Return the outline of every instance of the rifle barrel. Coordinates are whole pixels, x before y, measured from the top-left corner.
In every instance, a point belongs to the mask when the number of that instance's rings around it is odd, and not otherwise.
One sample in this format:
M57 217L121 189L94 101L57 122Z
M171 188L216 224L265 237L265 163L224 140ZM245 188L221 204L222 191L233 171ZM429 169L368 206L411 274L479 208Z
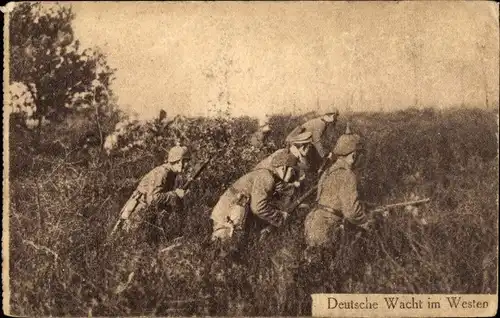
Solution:
M394 207L405 206L417 204L429 202L431 200L428 198L425 199L412 201L398 203L390 204L385 206L383 206L387 208Z
M397 207L400 207L413 205L425 203L430 201L430 198L426 198L426 199L410 201L397 203L385 205L375 208L374 211L382 211L386 209Z
M187 190L190 186L193 181L197 178L206 167L210 161L210 159L208 159L202 164L194 174L192 178L191 178L184 184L182 188L185 190Z

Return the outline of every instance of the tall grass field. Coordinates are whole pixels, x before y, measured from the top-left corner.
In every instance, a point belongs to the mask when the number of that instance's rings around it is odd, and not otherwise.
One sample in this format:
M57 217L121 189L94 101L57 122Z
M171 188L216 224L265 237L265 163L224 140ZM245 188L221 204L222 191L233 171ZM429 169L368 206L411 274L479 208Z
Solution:
M234 273L234 279L217 289L206 284L206 268L209 264L204 243L211 232L210 211L227 187L267 155L283 146L286 135L305 118L281 115L270 118L273 131L264 149L252 149L249 143L250 136L257 128L257 121L251 118L179 118L174 124L162 125L158 120L132 126L122 135L118 145L107 154L102 148L102 143L85 137L93 128L77 118L69 118L63 125L43 127L43 143L38 147L30 146L30 134L10 121L9 193L11 314L23 316L193 315L226 314L222 310L212 309L210 303L219 296L230 308L239 308L241 296L229 293L242 276L253 284L252 304L237 312L242 315L279 315L284 313L279 305L281 295L268 256L274 252L265 248L248 251L254 260L246 273ZM295 305L289 315L310 315L308 282L314 281L323 291L339 293L497 293L498 236L498 117L495 111L476 109L458 109L440 110L430 109L412 109L388 113L356 113L346 118L341 115L339 122L326 135L327 148L331 149L345 129L347 119L353 131L362 135L366 146L366 154L359 169L359 190L364 200L378 205L429 197L432 201L415 209L398 208L390 211L375 235L361 240L346 238L336 247L338 255L317 272L300 272L294 292L287 295L286 302ZM111 241L108 236L118 218L120 210L137 185L141 177L160 163L177 139L189 146L193 154L192 164L185 178L203 161L212 156L211 162L185 198L183 243L163 253L158 252L159 247L151 244L131 245L125 236ZM279 237L294 244L302 240L303 217L297 217ZM110 135L119 118L101 128ZM160 247L168 246L170 242L160 236ZM306 188L317 181L309 178Z

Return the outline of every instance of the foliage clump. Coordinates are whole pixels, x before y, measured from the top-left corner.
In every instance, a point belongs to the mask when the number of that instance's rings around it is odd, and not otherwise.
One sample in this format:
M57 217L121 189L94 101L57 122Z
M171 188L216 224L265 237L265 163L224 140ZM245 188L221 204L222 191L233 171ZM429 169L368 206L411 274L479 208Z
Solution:
M18 171L20 156L17 143L11 143L10 180L11 249L10 264L13 313L24 315L82 315L92 311L92 315L135 314L209 314L208 296L212 294L203 278L208 259L202 244L210 234L210 210L227 187L264 157L282 145L287 131L302 120L292 116L273 116L270 121L276 129L270 137L274 145L259 152L251 149L247 138L257 127L257 121L247 118L177 118L164 125L155 120L140 124L139 130L126 130L123 146L134 144L125 152L115 149L108 155L93 145L82 151L76 140L60 155L31 152L33 164ZM290 302L301 304L294 314L306 314L310 309L304 303L307 283L317 279L326 290L343 293L494 293L496 289L497 206L494 199L498 189L494 115L490 112L479 110L421 111L410 110L396 113L379 114L359 113L350 118L351 127L365 137L367 152L361 172L360 190L366 200L379 204L430 196L431 203L416 210L395 209L371 240L345 237L334 258L318 274L304 273L297 285L300 290ZM166 151L177 142L191 145L194 164L213 156L214 160L193 186L186 200L184 235L188 238L187 243L163 255L149 246L131 247L125 238L110 243L107 236L117 219L119 210L143 175L163 160ZM265 256L273 251L259 250L261 258L251 269L257 276L253 280L256 290L252 313L264 315L278 314L276 282ZM328 135L329 148L344 130L346 122L342 119ZM300 241L302 226L300 219L290 226L288 239ZM56 130L46 132L48 139L57 139ZM229 298L229 305L237 308L240 300ZM214 293L225 299L222 288ZM115 293L120 285L124 291ZM129 277L135 265L138 269ZM342 273L333 278L332 272Z

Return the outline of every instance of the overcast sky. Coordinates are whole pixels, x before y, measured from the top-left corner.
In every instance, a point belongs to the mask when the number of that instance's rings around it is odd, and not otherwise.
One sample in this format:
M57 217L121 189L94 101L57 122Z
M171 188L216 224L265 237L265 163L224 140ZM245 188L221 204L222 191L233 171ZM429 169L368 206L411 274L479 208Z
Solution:
M170 3L150 2L137 4L132 2L72 3L75 13L74 29L83 46L99 46L108 56L109 64L118 69L114 86L120 105L129 106L144 117L156 115L163 107L169 115L209 115L209 105L216 104L222 110L227 104L234 115L285 112L304 112L316 109L323 111L333 104L341 110L389 110L414 106L431 106L446 107L457 105L484 106L487 98L490 105L498 105L499 69L498 5L491 2L439 2L429 3L405 2L375 2L347 3L343 2L309 3L258 2L254 3Z

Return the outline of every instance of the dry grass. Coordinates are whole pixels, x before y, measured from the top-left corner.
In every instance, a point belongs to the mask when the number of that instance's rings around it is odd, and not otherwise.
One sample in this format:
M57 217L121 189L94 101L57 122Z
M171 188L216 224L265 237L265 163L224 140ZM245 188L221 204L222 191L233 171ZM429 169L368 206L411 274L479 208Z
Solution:
M256 128L256 122L247 118L226 120L197 118L182 120L178 130L160 127L156 136L146 129L132 137L144 139L144 145L124 153L117 152L108 157L94 148L80 149L70 137L83 134L79 131L66 131L68 149L60 147L50 153L30 149L25 135L11 124L11 204L10 215L11 225L10 258L12 301L12 314L25 316L54 315L145 315L210 314L207 300L197 301L214 292L207 289L204 279L204 270L209 259L200 243L210 234L209 211L228 185L276 147L272 146L259 154L249 150L244 137ZM343 239L334 259L327 262L317 278L326 290L335 285L336 292L391 293L496 293L498 164L495 113L478 110L454 110L441 112L430 110L410 110L387 114L358 114L352 117L353 128L363 134L369 144L360 189L368 202L385 203L409 199L411 195L432 198L432 202L418 211L418 217L401 209L395 211L372 236L356 240L348 236ZM189 139L198 162L214 154L218 157L195 185L186 201L185 232L189 242L160 256L150 246L131 247L126 240L107 241L107 235L117 219L119 209L133 190L141 176L161 161L165 149L171 147L179 130ZM278 314L276 307L278 295L266 255L273 251L262 248L260 261L254 263L251 273L263 274L261 278L251 277L256 291L251 313L261 315ZM292 314L307 314L306 289L300 287L315 279L312 274L302 272L295 296L290 296L289 302L299 304ZM276 129L270 138L279 146L286 135L301 119L281 116L271 119ZM299 243L301 228L300 219L288 229L284 238ZM61 136L61 130L44 131L46 147ZM346 125L341 121L329 137L333 142ZM234 307L240 303L235 296L229 303ZM237 284L239 277L235 271L233 281L226 284ZM221 296L225 287L220 287L215 296ZM131 278L131 268L137 268ZM123 291L115 293L119 285Z

